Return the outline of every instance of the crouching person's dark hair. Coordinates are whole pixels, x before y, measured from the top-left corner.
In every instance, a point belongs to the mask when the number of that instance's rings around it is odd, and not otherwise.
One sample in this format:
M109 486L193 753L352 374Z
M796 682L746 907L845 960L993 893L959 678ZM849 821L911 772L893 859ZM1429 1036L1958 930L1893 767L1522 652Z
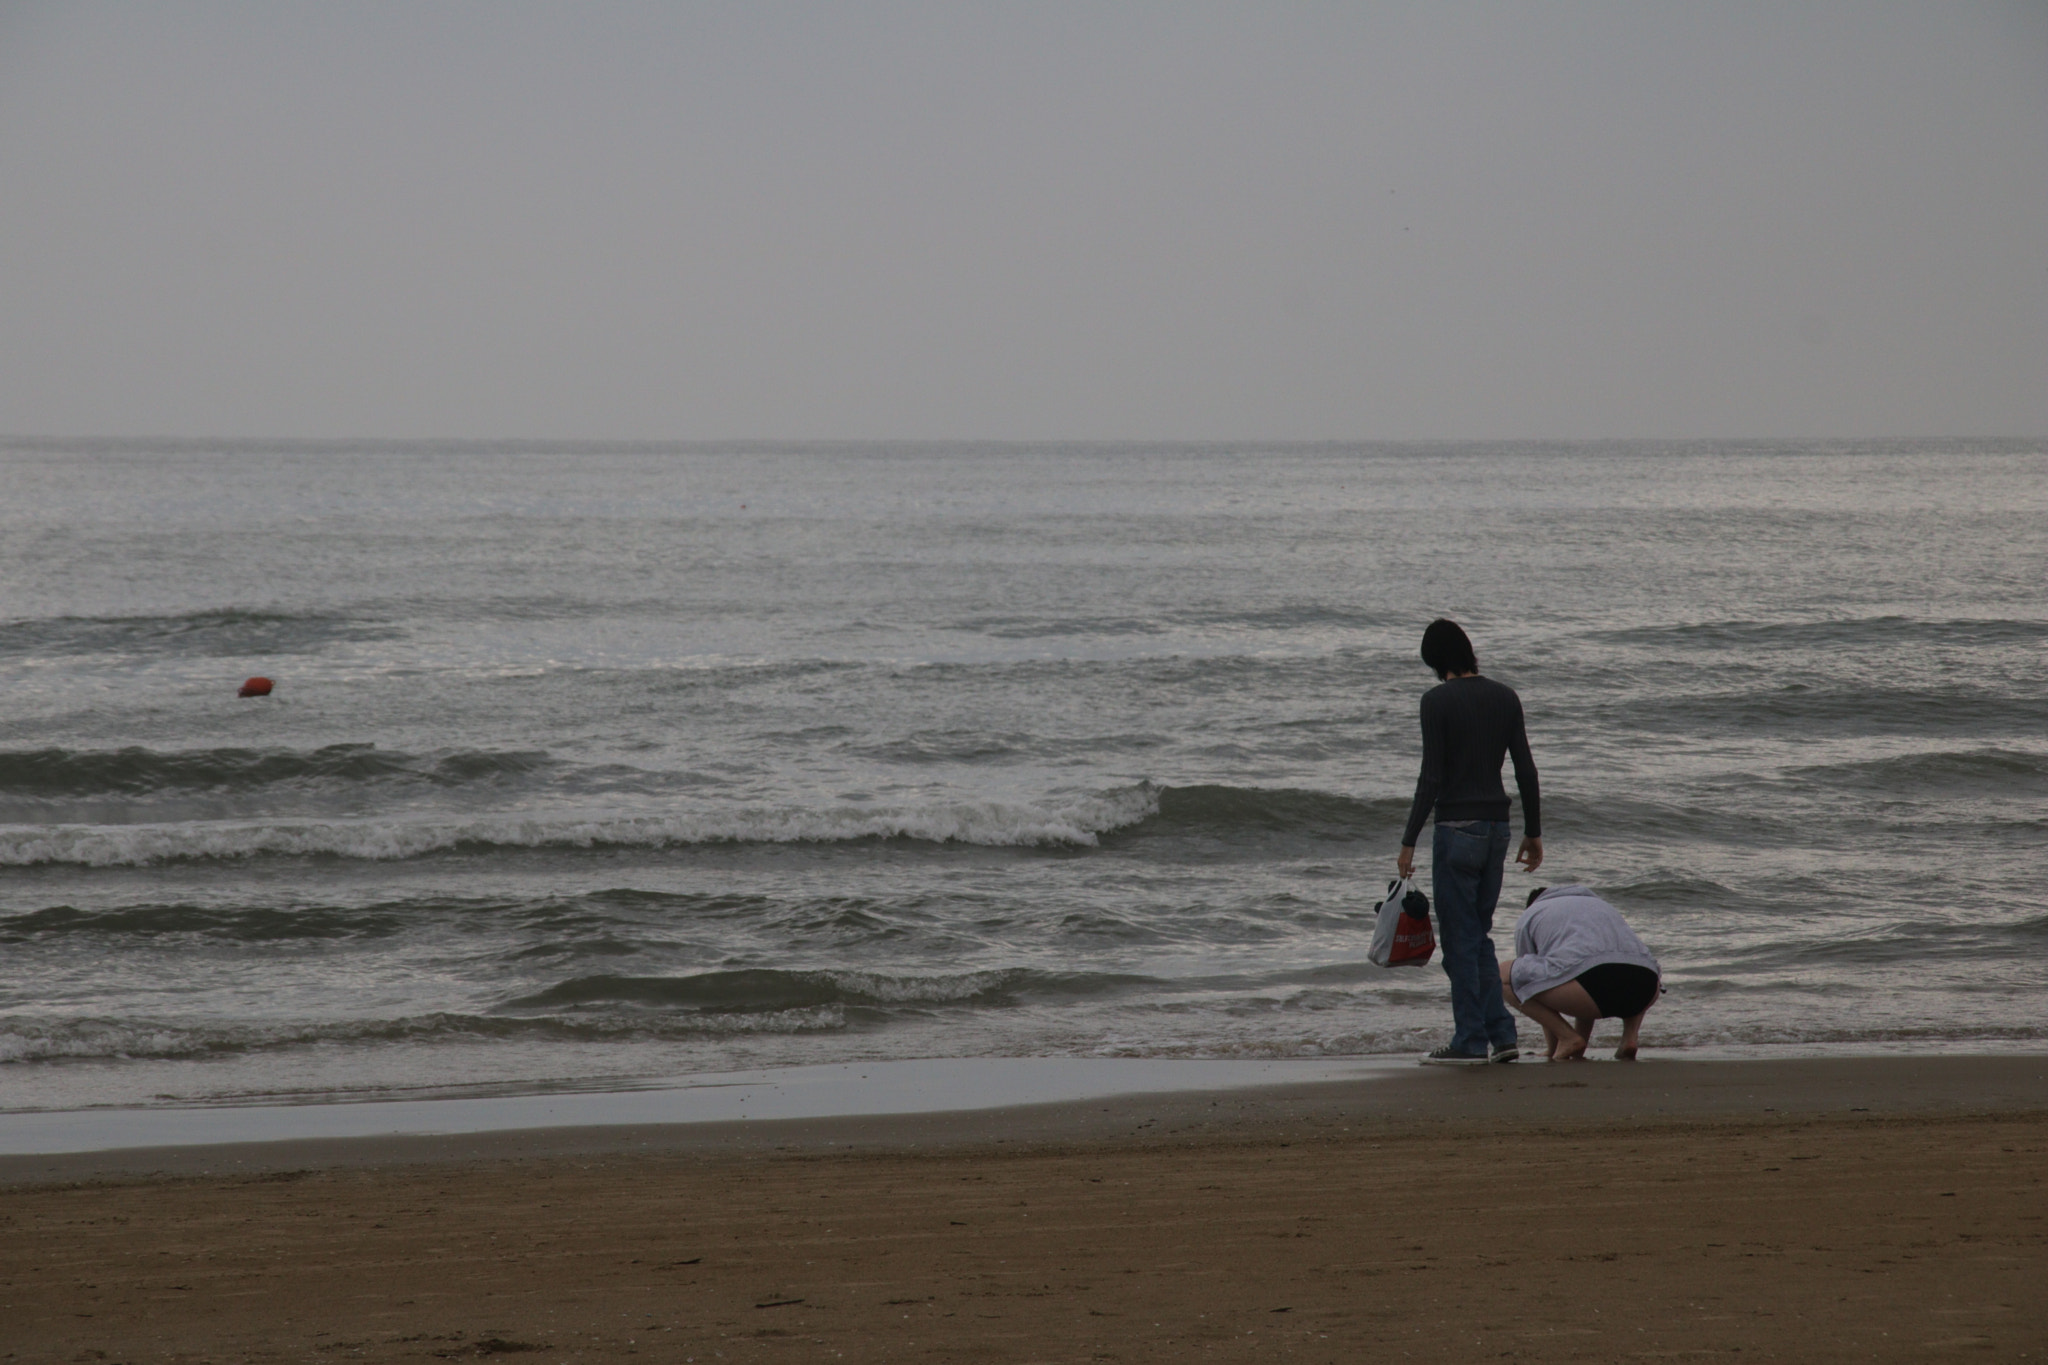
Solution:
M1449 619L1439 618L1428 626L1422 639L1421 656L1426 665L1435 671L1440 680L1454 674L1473 673L1477 671L1476 657L1472 644L1462 628Z

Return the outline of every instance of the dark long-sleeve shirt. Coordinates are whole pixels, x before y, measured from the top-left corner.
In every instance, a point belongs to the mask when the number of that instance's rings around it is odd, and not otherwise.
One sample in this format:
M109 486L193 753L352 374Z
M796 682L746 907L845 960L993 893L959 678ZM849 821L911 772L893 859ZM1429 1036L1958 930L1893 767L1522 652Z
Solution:
M1510 804L1501 779L1502 758L1511 756L1522 803L1526 837L1541 838L1539 779L1526 737L1522 707L1516 692L1502 684L1477 675L1445 681L1425 694L1421 704L1423 757L1414 800L1402 842L1413 847L1433 807L1438 821L1508 819Z

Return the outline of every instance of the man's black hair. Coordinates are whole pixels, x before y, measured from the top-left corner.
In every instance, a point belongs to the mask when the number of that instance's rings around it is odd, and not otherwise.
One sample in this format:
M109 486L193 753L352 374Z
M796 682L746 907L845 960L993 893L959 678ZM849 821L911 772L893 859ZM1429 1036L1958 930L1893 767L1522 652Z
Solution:
M1547 887L1537 887L1530 890L1525 901L1525 910L1537 898L1550 888Z
M1421 646L1421 656L1424 662L1435 671L1440 679L1446 679L1453 674L1476 673L1478 668L1473 646L1462 628L1449 619L1439 618L1426 627Z

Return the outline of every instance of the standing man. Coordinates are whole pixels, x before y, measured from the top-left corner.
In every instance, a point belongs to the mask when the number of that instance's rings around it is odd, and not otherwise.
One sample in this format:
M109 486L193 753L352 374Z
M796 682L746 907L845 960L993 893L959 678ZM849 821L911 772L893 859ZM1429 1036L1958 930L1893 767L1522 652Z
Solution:
M1503 758L1511 755L1526 827L1515 860L1533 873L1542 862L1538 776L1528 745L1520 699L1511 688L1480 676L1473 645L1458 624L1440 617L1424 631L1421 658L1442 680L1421 699L1423 755L1416 793L1396 863L1401 877L1412 877L1417 836L1434 808L1433 890L1445 971L1450 978L1454 1027L1453 1039L1421 1059L1429 1065L1466 1065L1513 1061L1519 1056L1515 1024L1503 1001L1498 961L1489 933L1502 882L1509 837L1509 801L1500 778Z

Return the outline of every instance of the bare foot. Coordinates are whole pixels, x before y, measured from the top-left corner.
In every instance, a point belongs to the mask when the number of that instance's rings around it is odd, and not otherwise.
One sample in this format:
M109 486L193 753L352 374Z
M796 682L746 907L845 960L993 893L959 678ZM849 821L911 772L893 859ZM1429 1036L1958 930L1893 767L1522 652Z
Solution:
M1623 1046L1616 1049L1615 1060L1622 1061L1633 1061L1637 1059L1638 1049L1633 1046Z
M1583 1041L1576 1041L1562 1046L1550 1056L1549 1060L1553 1062L1583 1062L1587 1060L1585 1053L1585 1045Z

